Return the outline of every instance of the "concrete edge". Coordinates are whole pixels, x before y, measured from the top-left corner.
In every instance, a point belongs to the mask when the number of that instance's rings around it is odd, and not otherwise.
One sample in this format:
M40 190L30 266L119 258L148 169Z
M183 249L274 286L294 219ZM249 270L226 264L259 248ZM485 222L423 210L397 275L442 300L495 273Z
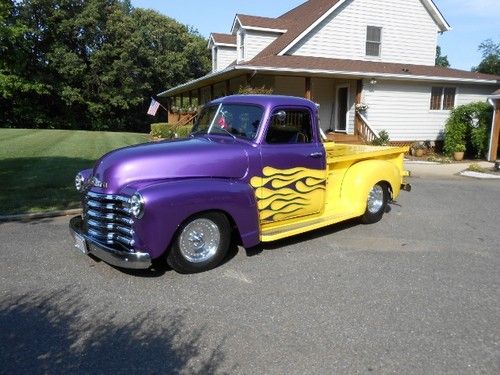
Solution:
M500 176L498 175L491 174L482 172L478 172L466 170L463 171L458 174L462 176L469 177L479 179L500 179Z
M0 215L0 222L21 221L28 221L47 218L61 217L62 216L77 215L82 213L82 209L71 209L69 210L55 211L35 213L28 214L6 215Z

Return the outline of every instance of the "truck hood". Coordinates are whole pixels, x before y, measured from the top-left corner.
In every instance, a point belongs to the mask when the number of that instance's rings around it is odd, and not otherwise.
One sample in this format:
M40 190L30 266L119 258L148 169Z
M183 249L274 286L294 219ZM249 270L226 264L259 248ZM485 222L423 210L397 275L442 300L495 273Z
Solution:
M221 139L217 137L200 137L180 140L151 143L128 147L113 151L103 156L96 164L93 171L93 177L104 184L103 191L110 194L117 193L124 187L133 182L143 182L155 180L186 178L230 178L241 179L247 174L249 165L248 158L244 143L233 139Z

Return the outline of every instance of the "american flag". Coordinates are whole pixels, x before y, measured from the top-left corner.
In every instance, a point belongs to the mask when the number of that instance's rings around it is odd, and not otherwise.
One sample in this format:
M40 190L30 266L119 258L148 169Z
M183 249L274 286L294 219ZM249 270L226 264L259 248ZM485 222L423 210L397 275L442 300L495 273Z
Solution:
M152 98L151 103L147 112L148 115L155 116L160 106L160 104L159 102Z

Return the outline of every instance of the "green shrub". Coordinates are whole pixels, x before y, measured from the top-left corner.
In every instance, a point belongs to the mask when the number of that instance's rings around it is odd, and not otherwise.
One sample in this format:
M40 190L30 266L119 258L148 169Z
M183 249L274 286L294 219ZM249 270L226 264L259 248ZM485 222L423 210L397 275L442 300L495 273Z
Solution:
M375 139L372 141L372 145L379 146L384 146L388 144L390 140L390 138L388 132L385 130L381 130L379 133L379 137Z
M174 138L175 135L174 126L170 124L166 123L154 123L152 124L151 125L151 130L150 135L155 138L170 139Z
M182 126L179 126L175 128L175 133L177 136L177 138L187 138L190 134L193 126L191 125L186 125Z
M476 102L456 107L451 113L445 126L444 139L444 150L447 155L450 155L465 145L468 156L476 158L480 158L484 156L488 148L489 134L491 128L492 114L492 109L490 105L484 102Z
M268 95L273 94L273 88L268 88L264 85L260 87L253 87L249 85L245 85L247 86L240 86L238 92L238 94L246 95L255 94L261 94Z

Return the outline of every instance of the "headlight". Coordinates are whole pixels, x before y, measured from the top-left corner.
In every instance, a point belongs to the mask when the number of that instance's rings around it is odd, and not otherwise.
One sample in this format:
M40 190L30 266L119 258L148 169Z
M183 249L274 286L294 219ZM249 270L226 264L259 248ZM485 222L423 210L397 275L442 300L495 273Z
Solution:
M138 219L142 218L144 214L144 206L145 206L143 197L140 193L136 192L130 199L129 201L130 205L130 212L132 216Z
M79 172L75 177L75 187L78 192L83 192L85 187L84 181L85 183L85 179Z

